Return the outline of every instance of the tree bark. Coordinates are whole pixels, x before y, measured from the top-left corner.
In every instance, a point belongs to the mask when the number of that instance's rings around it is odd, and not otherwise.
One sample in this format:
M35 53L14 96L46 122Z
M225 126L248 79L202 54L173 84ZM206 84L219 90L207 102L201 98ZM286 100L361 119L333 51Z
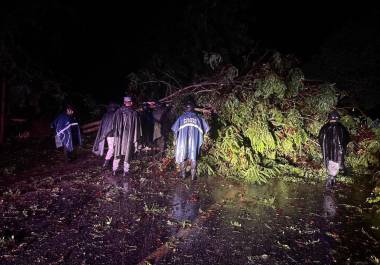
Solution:
M100 120L92 122L82 125L81 128L84 130L95 126L99 127L99 126L101 122Z

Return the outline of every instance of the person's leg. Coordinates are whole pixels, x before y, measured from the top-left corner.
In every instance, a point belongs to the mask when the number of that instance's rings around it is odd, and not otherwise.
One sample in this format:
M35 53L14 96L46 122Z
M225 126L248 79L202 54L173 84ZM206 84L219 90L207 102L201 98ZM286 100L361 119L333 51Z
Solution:
M197 168L197 161L195 160L191 160L191 176L192 180L196 180L197 178L196 174Z
M158 154L158 158L162 158L166 155L164 153L165 149L164 144L165 144L164 139L165 138L161 137L156 140L156 146L157 150L156 153Z
M180 168L180 177L184 179L186 176L186 162L184 161L179 164Z
M123 175L126 176L129 174L130 167L130 163L125 159L124 158L123 168L124 172Z
M118 158L114 157L113 161L112 172L113 170L113 175L116 175L116 172L119 166L120 161L120 157Z
M107 142L108 148L107 152L103 166L105 168L109 166L110 165L110 161L113 155L114 151L114 138L112 137L107 137Z
M112 157L114 153L114 137L107 137L107 142L108 148L107 153L105 158L106 160L110 160Z
M72 156L72 152L67 149L65 148L67 147L63 147L64 155L66 164L67 163L72 162L73 160Z
M69 154L68 150L64 147L63 146L63 151L66 164L68 161L69 163Z
M327 168L328 172L328 176L326 184L327 187L331 187L335 185L336 179L336 175L338 174L339 170L339 163L335 162L330 160L328 163L328 167Z
M339 168L339 172L344 175L347 175L348 174L347 169L345 165L345 153L343 150L342 153L340 155Z

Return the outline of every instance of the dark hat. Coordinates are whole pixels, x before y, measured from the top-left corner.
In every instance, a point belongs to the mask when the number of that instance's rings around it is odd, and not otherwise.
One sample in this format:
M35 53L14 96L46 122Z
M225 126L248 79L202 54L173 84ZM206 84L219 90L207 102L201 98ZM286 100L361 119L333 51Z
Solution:
M194 107L195 105L193 101L189 100L187 102L186 100L185 107Z
M68 103L67 105L66 103L64 108L65 110L70 109L74 111L74 113L76 109L75 109L73 105Z
M131 102L132 101L132 97L128 96L124 96L124 102Z
M185 102L185 111L193 111L195 106L194 101L190 100L189 100Z
M328 118L330 120L340 120L340 114L336 111L331 111L333 112L329 113Z
M118 107L119 109L119 105L116 103L112 101L110 102L109 103L107 107L107 110L110 111L115 111Z

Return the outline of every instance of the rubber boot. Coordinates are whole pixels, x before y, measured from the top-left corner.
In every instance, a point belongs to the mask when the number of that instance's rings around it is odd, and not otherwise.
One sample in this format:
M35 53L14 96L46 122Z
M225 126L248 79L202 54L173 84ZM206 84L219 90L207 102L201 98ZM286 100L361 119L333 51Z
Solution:
M71 152L69 151L65 148L64 147L64 151L65 161L66 163L70 163L74 161L73 154L72 150Z
M197 178L196 174L197 168L197 163L196 161L192 161L191 164L191 176L192 180L196 180Z
M185 162L181 162L183 163L180 163L180 178L185 179L186 175L186 166Z
M336 180L334 176L328 176L326 183L326 187L328 188L332 188L335 184Z
M102 166L103 169L107 169L110 165L110 160L105 160Z
M348 171L345 165L343 164L342 164L339 170L339 173L343 175L343 176L347 176L348 175Z

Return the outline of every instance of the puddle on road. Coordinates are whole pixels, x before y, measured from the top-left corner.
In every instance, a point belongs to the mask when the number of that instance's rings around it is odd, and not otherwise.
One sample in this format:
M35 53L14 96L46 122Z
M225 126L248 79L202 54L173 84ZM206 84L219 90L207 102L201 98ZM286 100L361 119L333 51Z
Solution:
M206 192L199 196L201 202L194 203L191 199L191 188L178 186L173 197L173 217L179 220L195 220L203 201L218 203L222 205L215 217L205 223L176 246L173 252L162 259L159 264L228 264L368 264L377 264L379 257L379 220L367 214L365 199L368 193L359 186L351 187L345 187L339 184L334 190L326 190L322 184L289 183L281 181L275 181L271 184L260 186L241 186L230 184L222 184L212 188L210 179Z

